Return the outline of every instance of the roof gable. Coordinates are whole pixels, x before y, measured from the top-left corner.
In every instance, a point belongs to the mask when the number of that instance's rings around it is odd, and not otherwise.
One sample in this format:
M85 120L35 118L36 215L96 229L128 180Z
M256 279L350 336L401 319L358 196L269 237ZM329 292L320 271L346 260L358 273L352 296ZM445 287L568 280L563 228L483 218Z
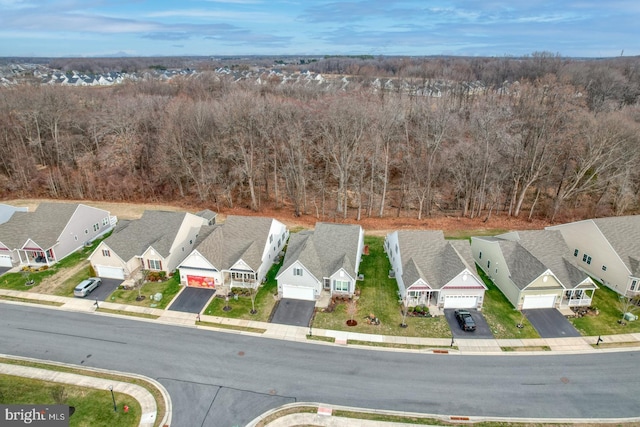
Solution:
M30 239L45 250L57 244L59 237L77 209L80 204L64 203L42 202L34 212L15 212L8 221L0 225L0 241L11 249L15 249L20 248Z

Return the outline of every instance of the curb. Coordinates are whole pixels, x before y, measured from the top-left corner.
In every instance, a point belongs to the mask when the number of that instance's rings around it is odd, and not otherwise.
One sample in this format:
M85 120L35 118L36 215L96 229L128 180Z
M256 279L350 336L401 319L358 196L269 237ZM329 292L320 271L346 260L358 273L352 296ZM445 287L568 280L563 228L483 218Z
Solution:
M407 412L388 410L366 409L337 405L331 405L314 402L295 402L278 407L265 412L247 424L246 427L254 427L266 418L280 411L300 407L306 407L327 408L358 413L424 419L429 418L446 422L456 423L474 423L485 422L554 424L606 424L635 423L640 422L640 417L600 419L596 418L576 418L572 419L554 418L519 418L475 416L448 415ZM311 425L318 415L329 418L334 417L330 414L310 413L296 413L306 419ZM400 421L398 423L387 421L379 425L377 421L371 421L370 427L385 425L383 426L406 425ZM333 418L346 420L345 424L331 423L332 426L349 426L349 418L337 417ZM280 417L265 426L269 426L277 422ZM360 420L366 422L368 420Z
M152 378L137 374L111 370L81 366L66 363L50 361L18 356L8 355L0 353L0 357L8 359L24 361L62 367L70 368L81 372L86 371L104 374L117 375L127 378L132 378L144 381L149 383L160 391L165 404L165 408L164 415L159 425L162 426L166 426L170 425L172 418L172 402L168 392L159 382ZM77 375L82 375L81 373Z

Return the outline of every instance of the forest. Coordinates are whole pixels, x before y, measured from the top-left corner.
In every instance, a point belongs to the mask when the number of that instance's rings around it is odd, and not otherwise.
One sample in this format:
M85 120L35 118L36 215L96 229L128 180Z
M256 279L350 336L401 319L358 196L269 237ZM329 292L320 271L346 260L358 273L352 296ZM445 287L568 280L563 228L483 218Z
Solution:
M569 59L547 54L535 54L525 58L322 58L309 64L281 66L292 74L304 69L322 73L325 78L348 79L349 85L289 84L276 76L264 81L238 80L214 72L210 62L191 77L160 81L141 80L108 87L65 87L29 83L0 89L0 198L28 197L145 202L180 201L223 211L238 205L258 212L267 207L328 219L401 216L424 218L445 214L484 219L496 214L549 221L638 213L640 206L640 57L591 60ZM429 86L437 82L446 88L437 94L404 90L403 87ZM371 83L379 77L394 82L391 90Z

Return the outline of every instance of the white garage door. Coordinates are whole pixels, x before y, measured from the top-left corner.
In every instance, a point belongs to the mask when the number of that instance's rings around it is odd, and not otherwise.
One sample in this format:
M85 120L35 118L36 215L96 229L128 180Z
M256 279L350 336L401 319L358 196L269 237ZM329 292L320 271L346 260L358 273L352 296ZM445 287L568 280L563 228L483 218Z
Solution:
M533 295L525 296L522 308L524 309L545 308L554 308L555 304L556 295L550 294L548 295Z
M477 296L453 295L445 295L444 308L477 308Z
M0 255L0 267L12 267L11 256L7 255Z
M96 265L96 274L100 277L107 278L120 279L124 279L124 272L123 268L117 267L102 266Z
M289 285L283 285L282 289L283 293L283 298L295 299L304 300L308 300L312 301L315 300L314 293L314 289L309 287L304 287Z

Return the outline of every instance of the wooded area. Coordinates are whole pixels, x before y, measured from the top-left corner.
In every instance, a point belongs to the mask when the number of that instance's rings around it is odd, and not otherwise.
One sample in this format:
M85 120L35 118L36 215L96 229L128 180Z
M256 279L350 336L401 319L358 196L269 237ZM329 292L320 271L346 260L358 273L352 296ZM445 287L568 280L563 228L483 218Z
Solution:
M111 87L60 87L26 84L0 90L0 196L5 197L39 197L126 201L170 201L178 199L219 210L234 206L283 208L325 219L376 217L401 215L422 218L441 213L483 218L495 213L528 218L564 219L635 213L640 207L640 57L599 60L568 60L549 55L535 55L526 59L490 58L384 59L327 58L306 66L321 72L349 73L349 86L331 90L315 85L284 84L276 77L260 84L249 80L235 83L231 77L204 70L190 78L129 83ZM438 81L446 88L435 97L401 89L404 81L425 86ZM371 83L376 74L394 80L395 90L385 90Z

